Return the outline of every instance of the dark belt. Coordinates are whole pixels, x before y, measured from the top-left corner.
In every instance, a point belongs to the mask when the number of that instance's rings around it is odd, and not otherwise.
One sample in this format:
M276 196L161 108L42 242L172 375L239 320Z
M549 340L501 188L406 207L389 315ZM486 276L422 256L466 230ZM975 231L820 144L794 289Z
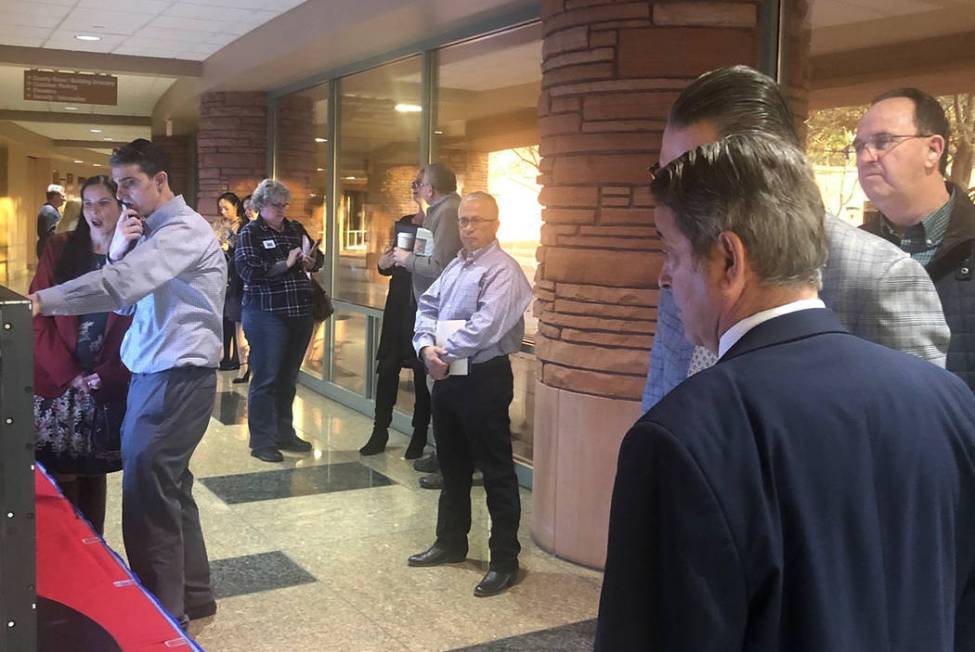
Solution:
M471 363L469 366L469 372L478 372L487 370L510 363L507 353L490 359L484 362L478 363Z

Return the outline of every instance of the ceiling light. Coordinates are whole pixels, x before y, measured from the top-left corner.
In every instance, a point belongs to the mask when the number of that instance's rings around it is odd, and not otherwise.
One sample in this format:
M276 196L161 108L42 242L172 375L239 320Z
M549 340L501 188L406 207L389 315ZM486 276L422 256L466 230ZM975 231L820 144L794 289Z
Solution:
M423 111L421 105L403 103L399 103L394 107L397 112L410 113L414 113Z
M101 37L99 36L83 34L79 34L74 37L78 40L87 41L100 41Z
M436 135L443 135L444 132L441 130L434 130L433 134L434 133Z
M78 107L70 106L66 106L65 105L64 110L69 111L78 111Z
M103 140L106 141L111 141L113 140L112 137L103 137Z
M76 164L82 164L85 162L81 160L74 160L73 162Z
M356 180L356 177L354 176L347 176L342 178L345 180L352 181L352 180Z
M103 130L102 129L92 128L90 130L91 133L102 133Z
M326 169L321 167L319 167L315 169L317 170L315 171L319 172L323 172L327 170Z
M314 139L316 143L324 143L328 142L326 138L317 137Z
M97 163L96 163L91 164L95 167L102 167L102 165Z

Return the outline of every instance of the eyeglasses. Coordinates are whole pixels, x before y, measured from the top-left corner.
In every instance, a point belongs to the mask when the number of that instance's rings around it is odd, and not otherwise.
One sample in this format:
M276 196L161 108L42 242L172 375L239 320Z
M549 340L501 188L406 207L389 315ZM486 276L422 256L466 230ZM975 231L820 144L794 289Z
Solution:
M862 154L865 149L871 151L875 157L880 157L888 153L907 140L930 137L935 134L915 134L905 135L891 134L882 132L865 139L855 139L850 146L843 150L844 154L849 158L857 157Z
M411 189L414 190L418 189L421 185L423 185L421 180L417 179L416 179L411 182Z
M270 203L266 205L279 211L284 211L291 205L288 203Z
M476 218L458 217L458 226L462 228L466 227L471 226L477 227L483 224L486 224L498 221L497 219Z

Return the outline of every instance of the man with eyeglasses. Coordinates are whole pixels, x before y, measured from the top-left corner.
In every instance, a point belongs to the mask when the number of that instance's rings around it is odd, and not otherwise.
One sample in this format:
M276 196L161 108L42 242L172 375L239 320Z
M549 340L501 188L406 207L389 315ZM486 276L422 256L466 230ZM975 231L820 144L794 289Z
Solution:
M860 121L852 148L855 154L860 184L867 196L882 212L879 218L865 225L864 229L888 239L924 266L936 286L952 336L947 355L947 369L958 375L975 391L975 281L971 278L975 258L975 206L964 190L945 180L950 127L943 109L935 98L915 88L902 88L885 93L875 99Z
M943 367L948 346L949 333L934 286L919 263L880 238L873 237L835 217L825 217L829 256L823 275L822 299L854 335L928 360ZM794 118L778 85L771 78L747 66L735 66L706 72L684 89L672 107L662 137L660 164L665 164L694 147L736 133L763 133L776 136L792 144L799 144ZM714 364L717 356L703 347L690 344L684 334L683 325L669 290L661 290L657 325L642 406L647 411L676 386L690 376Z
M440 275L446 266L456 255L461 246L457 223L457 212L460 199L456 192L457 184L455 173L444 164L434 163L423 166L418 182L418 196L429 205L423 226L433 234L433 252L431 256L420 256L402 249L394 249L393 254L395 264L407 270L412 276L414 301L418 299ZM419 471L434 474L420 478L420 487L437 490L442 484L442 478L436 473L439 469L436 453L415 461L414 467Z
M518 485L512 455L509 409L513 396L513 380L509 355L519 350L524 333L524 313L531 301L532 289L519 263L501 249L496 237L499 225L499 211L495 199L487 193L476 192L466 195L459 205L459 232L463 248L419 300L413 345L435 382L432 394L433 419L443 480L440 497L435 542L428 550L409 557L409 566L425 567L465 561L471 522L471 487L475 467L482 471L491 523L489 571L474 589L474 596L485 597L501 593L517 581L519 544L517 535L521 510ZM451 362L467 360L467 372L449 373ZM446 333L443 322L454 322L456 329L437 344L438 331Z

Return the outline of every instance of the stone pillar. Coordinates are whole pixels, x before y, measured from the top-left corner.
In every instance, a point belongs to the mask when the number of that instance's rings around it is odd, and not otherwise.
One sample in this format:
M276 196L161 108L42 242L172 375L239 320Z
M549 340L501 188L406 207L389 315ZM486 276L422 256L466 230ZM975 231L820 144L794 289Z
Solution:
M263 92L213 92L204 94L201 98L199 127L197 136L198 186L197 211L212 222L219 219L217 200L222 193L232 191L242 198L251 193L259 182L267 176L267 99Z
M653 204L648 188L648 166L657 160L662 132L671 103L688 82L709 69L741 63L759 65L759 1L670 1L543 0L543 79L539 105L543 222L534 310L540 321L536 352L542 368L536 391L532 532L538 544L560 556L595 568L604 565L609 508L619 444L627 429L640 414L640 402L654 332L659 292L655 282L662 260L653 220Z
M197 189L195 186L196 180L193 174L192 148L193 146L192 137L183 135L175 136L153 135L152 142L165 152L169 159L170 165L168 172L170 187L176 195L183 195L189 205L194 204Z

